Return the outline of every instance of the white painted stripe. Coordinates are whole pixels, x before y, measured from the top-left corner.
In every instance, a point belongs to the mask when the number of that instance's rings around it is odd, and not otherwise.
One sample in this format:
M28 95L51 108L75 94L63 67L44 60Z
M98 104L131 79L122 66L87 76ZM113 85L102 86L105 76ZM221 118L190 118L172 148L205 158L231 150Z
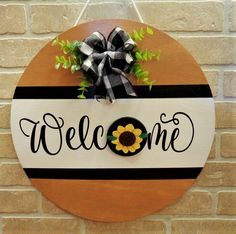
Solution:
M128 99L119 99L113 104L106 102L98 102L92 99L88 100L24 100L21 99L13 100L12 104L11 125L14 143L19 158L23 167L30 168L167 168L190 167L203 167L210 151L211 145L213 140L215 124L214 113L214 103L212 98L179 98L177 99ZM137 119L143 123L149 133L155 124L160 121L160 115L163 113L167 114L165 120L169 120L177 112L184 112L188 114L194 123L195 134L191 146L185 151L181 153L176 153L171 149L163 151L160 144L157 145L153 144L150 151L147 146L140 153L135 156L129 157L121 157L110 151L108 147L104 150L100 151L94 147L88 151L81 148L74 151L70 150L64 141L66 130L70 127L75 127L77 132L80 119L83 115L88 115L90 119L90 127L86 141L88 145L91 140L94 128L98 125L103 125L105 129L105 134L111 124L116 120L122 117L132 117ZM29 145L30 139L23 134L19 126L19 121L23 118L27 118L33 121L40 121L37 131L37 138L39 134L39 128L43 123L42 116L46 113L50 113L57 117L62 117L65 123L62 129L63 143L60 153L54 156L48 155L42 148L35 154L31 152ZM191 122L185 117L178 114L179 125L174 125L173 122L166 124L162 124L162 128L168 131L168 139L176 126L180 129L179 137L176 141L177 147L183 147L189 141L191 134ZM54 147L58 144L58 131L50 129L46 130L49 148ZM30 135L33 127L27 121L23 121L22 125L25 132ZM79 144L80 142L76 134L73 144ZM100 142L105 143L105 136ZM50 124L54 122L49 120Z

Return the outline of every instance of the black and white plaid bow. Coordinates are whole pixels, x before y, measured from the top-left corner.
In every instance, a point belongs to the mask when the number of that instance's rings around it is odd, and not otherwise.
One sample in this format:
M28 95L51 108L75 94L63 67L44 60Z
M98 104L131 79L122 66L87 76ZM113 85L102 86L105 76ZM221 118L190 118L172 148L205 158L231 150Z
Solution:
M113 90L114 87L121 87L123 86L127 94L132 96L136 96L135 92L125 73L129 70L134 60L131 55L131 51L132 51L136 44L128 35L125 31L118 27L115 27L111 32L108 37L107 41L103 34L99 32L94 32L88 37L80 44L79 49L84 55L88 56L84 61L82 65L82 69L91 77L95 86L95 95L96 93L96 88L103 86L106 93L102 96L108 96L111 102L115 101L115 96Z

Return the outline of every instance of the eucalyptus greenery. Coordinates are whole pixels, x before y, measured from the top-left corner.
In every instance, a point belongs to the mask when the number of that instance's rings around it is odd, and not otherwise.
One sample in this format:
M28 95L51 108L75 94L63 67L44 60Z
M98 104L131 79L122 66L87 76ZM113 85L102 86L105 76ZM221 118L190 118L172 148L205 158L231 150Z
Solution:
M83 54L79 51L78 47L82 41L76 40L71 42L67 40L60 40L57 36L52 43L53 46L59 46L64 55L59 55L55 57L55 69L59 69L61 68L66 69L70 69L72 74L81 70L82 72L82 65L85 58ZM137 46L136 46L132 54L135 61L130 71L131 74L134 74L138 81L144 84L149 86L150 91L154 82L149 79L149 72L143 69L140 62L147 62L154 59L159 61L161 55L160 51L153 51L146 49L143 51L139 50ZM139 42L143 40L146 36L150 36L154 35L153 29L147 26L146 29L140 28L139 30L135 30L129 35L136 43L138 45ZM78 90L80 91L78 98L82 99L86 99L86 92L88 92L88 88L93 84L84 76L81 82L80 82Z

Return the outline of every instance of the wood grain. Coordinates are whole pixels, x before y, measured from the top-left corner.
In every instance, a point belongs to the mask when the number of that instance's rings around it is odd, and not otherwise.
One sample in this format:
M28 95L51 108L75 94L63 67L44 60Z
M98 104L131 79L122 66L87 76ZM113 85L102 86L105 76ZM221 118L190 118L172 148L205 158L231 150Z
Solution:
M98 221L109 222L116 222L132 220L141 216L153 213L173 203L177 199L194 183L194 179L168 180L86 180L72 180L42 179L31 179L32 183L49 199L57 204L61 208L81 217Z

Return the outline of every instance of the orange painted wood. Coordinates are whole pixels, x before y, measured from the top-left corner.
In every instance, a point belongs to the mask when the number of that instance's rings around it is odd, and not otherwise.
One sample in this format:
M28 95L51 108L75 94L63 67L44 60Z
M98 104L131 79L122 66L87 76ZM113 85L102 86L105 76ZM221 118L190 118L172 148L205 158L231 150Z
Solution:
M127 221L158 211L174 202L192 185L194 181L193 179L169 180L101 180L69 180L47 179L31 179L32 183L49 199L56 203L61 208L81 217L98 221L113 222Z

